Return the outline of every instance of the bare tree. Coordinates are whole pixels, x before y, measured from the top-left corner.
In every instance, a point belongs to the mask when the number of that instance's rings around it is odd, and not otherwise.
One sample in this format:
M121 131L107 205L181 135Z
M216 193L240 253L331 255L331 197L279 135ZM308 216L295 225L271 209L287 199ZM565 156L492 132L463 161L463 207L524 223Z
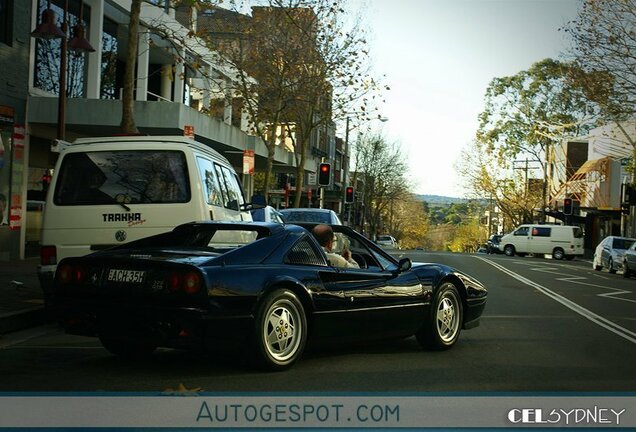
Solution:
M407 165L405 156L398 145L389 143L379 134L371 132L360 137L355 147L355 175L363 177L364 183L364 190L362 194L364 218L369 224L371 237L377 234L378 229L382 227L382 218L390 209L390 204L401 198L408 189L408 183L406 175Z

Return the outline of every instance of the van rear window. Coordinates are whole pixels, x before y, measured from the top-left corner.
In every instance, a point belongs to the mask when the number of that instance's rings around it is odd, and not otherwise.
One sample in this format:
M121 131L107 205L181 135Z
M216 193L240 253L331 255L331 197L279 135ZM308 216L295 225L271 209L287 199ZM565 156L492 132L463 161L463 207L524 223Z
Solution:
M163 203L181 203L190 201L190 188L185 156L181 151L140 151L107 151L76 153L70 153L65 156L60 167L54 195L54 203L61 206L68 205L95 205L119 203L132 204Z

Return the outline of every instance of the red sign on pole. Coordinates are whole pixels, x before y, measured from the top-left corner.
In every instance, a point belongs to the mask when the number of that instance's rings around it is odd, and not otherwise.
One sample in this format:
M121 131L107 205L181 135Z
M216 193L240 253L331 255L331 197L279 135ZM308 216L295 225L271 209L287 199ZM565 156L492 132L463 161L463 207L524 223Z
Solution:
M252 175L254 174L255 158L255 151L253 150L244 150L243 155L243 174L247 174Z
M194 139L195 138L194 127L193 125L184 125L184 129L183 130L184 132L184 136L189 138Z

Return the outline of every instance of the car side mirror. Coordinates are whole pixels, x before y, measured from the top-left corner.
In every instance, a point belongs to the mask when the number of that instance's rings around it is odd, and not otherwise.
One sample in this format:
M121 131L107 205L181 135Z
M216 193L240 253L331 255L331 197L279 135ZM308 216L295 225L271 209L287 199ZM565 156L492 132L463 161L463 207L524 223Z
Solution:
M400 273L405 272L411 269L412 267L412 262L410 258L402 258L398 263L398 270Z

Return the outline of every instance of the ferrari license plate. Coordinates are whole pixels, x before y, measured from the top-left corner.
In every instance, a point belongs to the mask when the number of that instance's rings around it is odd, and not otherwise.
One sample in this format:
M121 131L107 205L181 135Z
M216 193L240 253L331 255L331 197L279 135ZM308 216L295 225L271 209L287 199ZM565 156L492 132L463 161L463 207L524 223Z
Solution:
M145 275L145 271L133 270L114 269L110 269L108 275L108 281L118 282L137 283L143 283Z

